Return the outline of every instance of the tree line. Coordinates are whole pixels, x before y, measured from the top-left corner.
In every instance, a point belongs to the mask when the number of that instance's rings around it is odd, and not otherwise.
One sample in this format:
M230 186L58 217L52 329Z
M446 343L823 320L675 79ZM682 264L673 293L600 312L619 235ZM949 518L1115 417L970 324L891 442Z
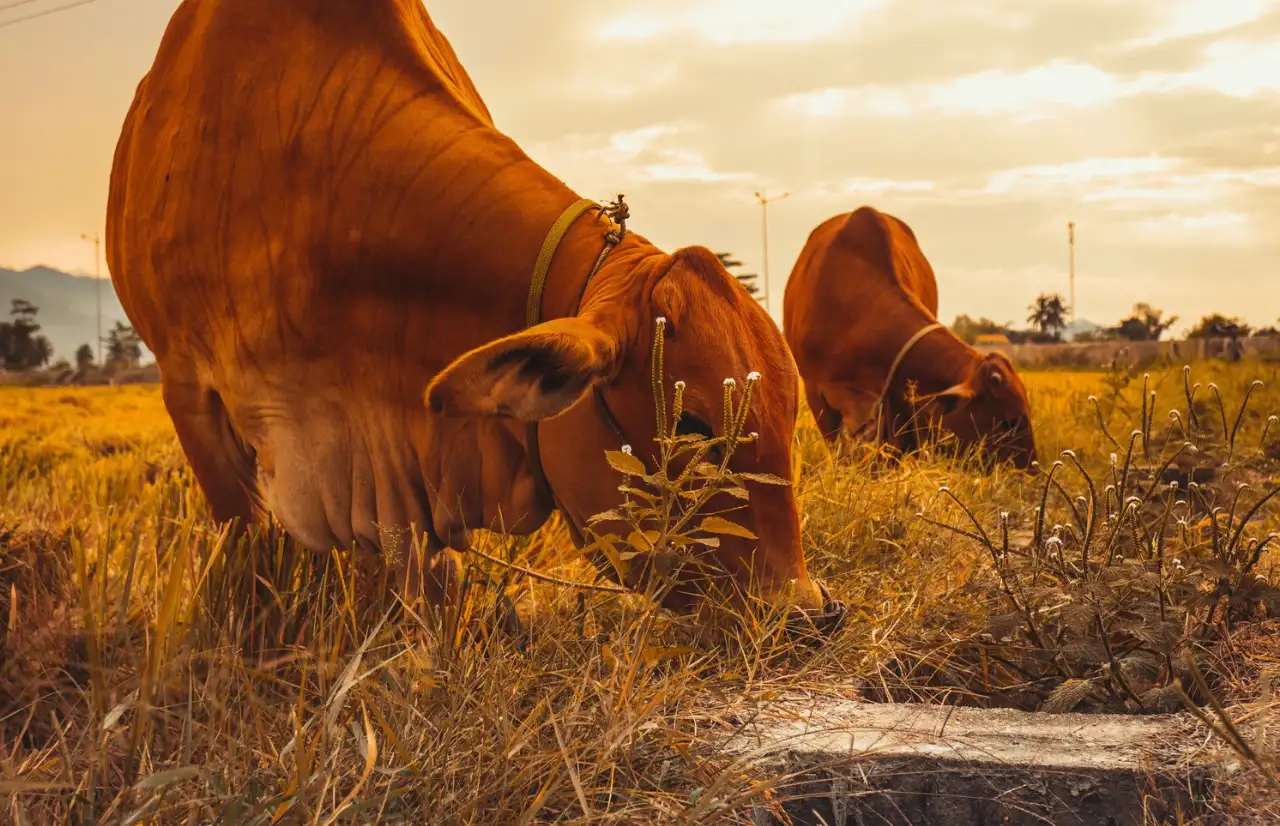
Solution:
M1017 329L1012 321L1002 324L985 317L974 318L966 314L958 315L950 329L967 343L974 344L980 335L1002 335L1012 343L1050 343L1059 341L1067 327L1068 306L1063 296L1057 293L1043 293L1028 307L1027 328ZM1179 320L1178 316L1166 316L1163 310L1144 301L1134 305L1131 313L1113 326L1077 333L1074 341L1158 341ZM1280 336L1280 330L1273 326L1255 329L1239 318L1213 313L1202 317L1185 335L1189 339L1216 338L1239 338L1252 336ZM716 253L721 263L757 302L765 300L755 273L741 272L742 263L729 252Z
M1027 329L1015 329L1012 322L1001 324L985 317L974 318L966 314L958 315L950 328L963 340L972 345L983 335L1003 335L1012 343L1044 343L1060 341L1062 333L1066 328L1067 307L1062 296L1056 293L1046 293L1038 296L1028 308ZM1158 341L1178 320L1177 316L1166 317L1163 310L1145 302L1134 304L1131 314L1112 326L1079 333L1073 338L1077 341ZM1202 317L1184 336L1189 339L1218 338L1239 338L1252 336L1280 336L1280 331L1273 326L1255 329L1240 319L1213 313Z
M39 308L30 302L22 299L13 299L8 321L0 321L0 366L9 371L24 371L51 367L55 369L71 369L72 365L65 358L54 362L54 348L46 336L41 333L41 326L38 321ZM102 342L105 348L105 369L115 371L137 366L141 360L141 340L131 326L116 322ZM94 349L86 342L80 346L74 354L76 370L83 372L97 367Z

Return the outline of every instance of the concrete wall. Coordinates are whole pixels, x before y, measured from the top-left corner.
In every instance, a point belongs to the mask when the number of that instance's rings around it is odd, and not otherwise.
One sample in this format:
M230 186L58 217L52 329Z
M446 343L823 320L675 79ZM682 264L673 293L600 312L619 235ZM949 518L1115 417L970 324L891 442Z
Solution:
M1055 344L986 344L974 346L980 352L1002 352L1018 366L1101 366L1109 363L1119 355L1121 362L1145 366L1165 363L1179 365L1207 359L1228 357L1230 339L1212 339L1130 342L1111 341L1099 342L1067 342ZM1280 337L1265 336L1238 339L1243 355L1266 358L1280 359Z

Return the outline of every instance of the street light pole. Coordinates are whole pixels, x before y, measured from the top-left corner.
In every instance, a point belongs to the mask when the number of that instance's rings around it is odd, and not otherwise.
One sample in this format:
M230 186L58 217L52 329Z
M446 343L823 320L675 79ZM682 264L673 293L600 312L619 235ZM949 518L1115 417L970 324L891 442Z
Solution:
M102 355L102 312L101 295L102 281L100 273L100 238L96 233L92 236L81 233L82 239L93 243L95 252L95 283L97 308L96 314L97 324L97 362L99 370L103 368Z
M1076 306L1075 283L1074 258L1074 231L1075 221L1069 221L1067 225L1068 229L1069 257L1069 287L1070 317L1072 322L1076 322Z
M770 201L777 201L788 197L789 191L777 196L769 197L758 191L754 194L761 206L762 228L763 265L762 271L765 291L765 308L768 313L771 309L770 305L771 295L769 276L768 235L767 224L767 206Z

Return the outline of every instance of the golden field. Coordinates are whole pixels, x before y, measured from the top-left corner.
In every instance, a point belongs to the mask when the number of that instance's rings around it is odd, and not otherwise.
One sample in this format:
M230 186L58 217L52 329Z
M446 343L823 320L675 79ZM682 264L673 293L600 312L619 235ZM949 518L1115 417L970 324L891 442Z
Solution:
M850 609L842 629L819 645L805 644L768 616L711 631L651 609L643 599L531 579L518 570L472 554L460 612L441 618L404 610L385 622L354 603L356 575L343 554L311 555L269 531L235 545L212 523L176 442L156 387L0 389L0 780L2 817L14 823L313 823L750 822L751 808L775 806L788 792L786 778L764 776L723 750L724 735L767 703L792 696L852 696L1045 710L1144 712L1194 707L1228 739L1242 731L1249 770L1223 789L1216 808L1266 814L1276 752L1261 727L1271 711L1270 674L1280 656L1280 590L1267 535L1280 525L1280 500L1268 502L1280 463L1280 367L1258 363L1204 363L1190 371L1025 372L1044 474L980 473L968 459L923 454L888 467L859 454L832 457L809 421L798 432L797 482L810 567ZM483 553L572 582L592 582L593 573L556 520L530 539L482 536Z

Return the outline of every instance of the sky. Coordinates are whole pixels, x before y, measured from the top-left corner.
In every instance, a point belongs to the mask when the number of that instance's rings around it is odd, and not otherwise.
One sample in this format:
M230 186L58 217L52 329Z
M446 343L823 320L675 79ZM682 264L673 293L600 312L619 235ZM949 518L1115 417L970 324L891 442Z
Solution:
M1067 221L1075 221L1076 317L1113 324L1142 300L1181 317L1176 332L1210 311L1239 316L1256 325L1275 324L1280 310L1280 0L651 0L623 5L584 0L428 0L428 11L450 40L489 106L498 127L580 194L603 201L622 191L632 208L630 226L667 250L695 243L734 254L750 272L763 270L761 208L753 193L788 196L768 204L770 306L780 317L784 282L811 228L834 215L870 204L911 224L938 277L942 321L963 313L1022 324L1038 292L1068 292ZM84 6L0 29L0 267L49 266L92 273L94 247L79 236L101 232L113 148L137 82L148 68L176 2L172 0L96 0ZM0 15L4 21L61 5L65 0L31 0Z

